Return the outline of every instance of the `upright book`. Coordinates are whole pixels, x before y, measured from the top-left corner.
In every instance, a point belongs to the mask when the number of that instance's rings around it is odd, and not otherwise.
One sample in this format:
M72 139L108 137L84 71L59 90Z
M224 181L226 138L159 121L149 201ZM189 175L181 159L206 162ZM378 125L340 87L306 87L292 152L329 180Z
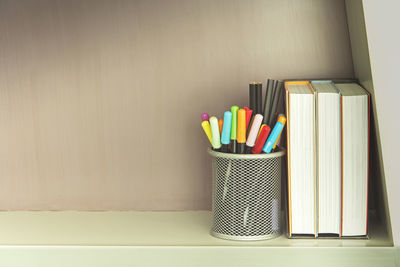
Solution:
M342 207L341 236L363 236L367 235L368 196L368 173L369 151L369 134L370 120L369 116L370 108L370 96L362 87L355 83L335 84L341 95L341 129L342 171L341 175L342 191Z
M340 105L340 95L338 90L331 81L312 81L311 83L316 95L316 146L317 200L318 222L317 226L318 236L340 236L341 211L341 128Z
M315 102L314 92L309 82L305 81L297 81L295 82L285 82L286 98L287 128L288 162L288 197L289 219L289 236L296 235L309 235L316 236L316 190L315 167Z

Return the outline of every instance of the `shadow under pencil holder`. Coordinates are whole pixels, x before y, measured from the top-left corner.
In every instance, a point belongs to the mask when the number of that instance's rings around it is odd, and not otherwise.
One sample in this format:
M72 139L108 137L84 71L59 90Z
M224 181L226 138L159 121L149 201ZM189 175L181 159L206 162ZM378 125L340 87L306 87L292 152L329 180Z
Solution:
M287 154L285 149L269 154L234 154L217 152L209 149L209 153L212 157L213 183L213 196L212 205L213 223L211 231L212 235L219 238L233 240L247 240L249 241L271 239L280 235L281 231L281 184L283 157Z

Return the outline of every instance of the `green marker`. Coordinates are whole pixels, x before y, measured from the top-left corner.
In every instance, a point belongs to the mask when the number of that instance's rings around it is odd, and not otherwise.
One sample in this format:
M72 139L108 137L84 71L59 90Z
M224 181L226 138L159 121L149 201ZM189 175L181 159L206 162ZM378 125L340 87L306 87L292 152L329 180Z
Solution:
M237 106L232 106L231 109L232 116L231 131L231 153L237 153L237 118L239 107Z

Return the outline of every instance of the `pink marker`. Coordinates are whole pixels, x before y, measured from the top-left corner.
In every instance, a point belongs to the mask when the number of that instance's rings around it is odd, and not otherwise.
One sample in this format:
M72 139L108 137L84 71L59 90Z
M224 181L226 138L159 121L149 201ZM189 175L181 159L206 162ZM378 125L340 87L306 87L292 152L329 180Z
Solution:
M202 121L209 121L209 114L207 113L202 113L201 115Z
M253 121L246 143L246 152L247 154L251 154L252 149L256 141L259 130L263 120L263 116L260 114L256 114Z

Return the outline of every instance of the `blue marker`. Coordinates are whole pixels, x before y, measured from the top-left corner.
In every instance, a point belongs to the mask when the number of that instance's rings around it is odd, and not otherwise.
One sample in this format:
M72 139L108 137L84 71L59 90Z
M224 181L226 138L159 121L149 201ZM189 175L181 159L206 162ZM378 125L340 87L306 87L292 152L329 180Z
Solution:
M229 143L230 145L231 130L232 114L230 111L226 111L224 114L224 118L223 127L221 135L221 142L222 144L221 151L226 153L229 152L228 147Z
M286 117L285 116L281 116L276 123L270 135L267 140L263 149L263 152L268 153L270 153L277 139L280 135L284 127L286 121Z

